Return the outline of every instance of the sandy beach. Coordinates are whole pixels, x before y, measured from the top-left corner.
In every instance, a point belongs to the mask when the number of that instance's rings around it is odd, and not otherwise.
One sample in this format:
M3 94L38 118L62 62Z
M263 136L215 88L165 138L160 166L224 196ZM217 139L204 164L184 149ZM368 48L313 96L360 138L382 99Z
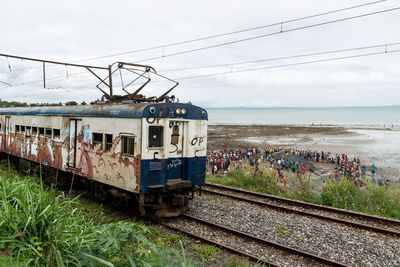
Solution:
M335 154L347 154L350 158L355 157L360 157L362 163L369 167L374 163L377 168L377 173L385 179L396 181L400 181L400 153L397 152L400 147L400 130L397 128L368 128L325 126L299 126L277 125L209 125L208 132L208 151L228 148L269 147L292 148L302 150L323 151Z

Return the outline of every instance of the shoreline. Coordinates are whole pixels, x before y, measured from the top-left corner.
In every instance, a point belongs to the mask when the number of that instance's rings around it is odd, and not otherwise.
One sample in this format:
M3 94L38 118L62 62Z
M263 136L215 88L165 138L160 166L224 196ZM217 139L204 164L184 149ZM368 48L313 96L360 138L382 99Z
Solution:
M367 167L373 164L377 165L377 172L382 178L394 181L400 181L400 154L395 147L400 147L400 130L395 128L367 128L336 126L324 126L314 125L310 126L290 125L253 125L221 124L217 125L211 124L208 130L208 150L210 151L228 148L240 148L273 147L301 150L323 151L335 154L345 154L352 158L358 156Z

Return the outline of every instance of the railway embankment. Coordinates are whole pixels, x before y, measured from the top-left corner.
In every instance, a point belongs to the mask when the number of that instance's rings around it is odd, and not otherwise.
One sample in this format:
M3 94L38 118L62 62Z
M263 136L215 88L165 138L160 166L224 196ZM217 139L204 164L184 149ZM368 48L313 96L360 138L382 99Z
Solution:
M269 169L266 165L260 167L257 171L249 166L242 169L232 169L229 175L218 177L207 175L207 181L220 184L278 196L342 209L352 210L358 212L400 220L400 190L389 186L381 186L368 182L364 183L362 186L356 185L353 180L344 178L338 181L334 179L329 180L321 187L317 187L311 180L309 176L304 178L295 176L291 177L286 181L280 181L274 172L269 171Z
M196 198L191 204L191 208L188 214L213 224L217 224L249 235L255 238L235 248L244 250L253 255L262 255L278 266L293 266L293 260L303 266L314 266L314 263L310 263L307 255L294 259L295 255L291 250L288 256L279 252L278 245L286 247L312 255L315 258L320 257L335 262L327 265L360 266L399 266L400 260L398 253L400 246L399 237L384 234L365 229L361 229L341 223L332 222L290 212L277 210L273 208L265 207L244 201L204 193L201 198ZM187 231L195 231L200 235L207 235L231 245L235 244L228 234L223 235L218 232L213 233L202 227L183 222ZM273 244L278 244L268 249L261 249L255 239L267 240ZM307 261L300 261L303 257Z

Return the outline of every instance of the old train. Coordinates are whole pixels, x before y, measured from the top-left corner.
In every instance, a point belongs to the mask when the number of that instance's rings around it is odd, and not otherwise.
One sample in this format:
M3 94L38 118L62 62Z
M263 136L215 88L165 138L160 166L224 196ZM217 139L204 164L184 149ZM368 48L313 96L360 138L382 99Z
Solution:
M142 214L153 214L159 217L175 216L188 209L188 201L193 195L193 190L205 183L207 125L208 115L206 110L189 103L150 103L103 104L87 105L23 107L0 108L1 150L2 154L32 165L38 165L56 170L67 175L77 177L104 199L117 195L134 198Z

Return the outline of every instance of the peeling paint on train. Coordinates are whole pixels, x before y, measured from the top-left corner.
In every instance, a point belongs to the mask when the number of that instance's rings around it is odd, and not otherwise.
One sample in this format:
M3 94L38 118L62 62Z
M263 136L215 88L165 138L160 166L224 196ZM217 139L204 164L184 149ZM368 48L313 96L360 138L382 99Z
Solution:
M205 157L207 121L208 117L206 111L190 104L172 103L162 104L148 104L93 106L14 108L4 108L0 109L1 136L0 141L1 150L16 156L76 174L103 183L132 192L148 192L150 185L164 185L171 179L180 179L191 180L193 185L201 184L204 178L202 173L198 179L197 168L203 168L201 164L197 164L199 157ZM149 133L148 129L152 126L163 126L164 147L150 147L148 143ZM132 139L134 148L131 154L123 153L121 149L124 136ZM172 144L173 128L170 124L179 126L175 136L179 136L177 144ZM22 131L17 125L36 130L34 134ZM100 143L94 141L94 134L100 133L103 139ZM186 109L186 114L176 114L177 107ZM186 158L194 162L190 167ZM57 137L53 132L57 128ZM165 192L165 186L159 190ZM48 135L47 130L53 131Z

